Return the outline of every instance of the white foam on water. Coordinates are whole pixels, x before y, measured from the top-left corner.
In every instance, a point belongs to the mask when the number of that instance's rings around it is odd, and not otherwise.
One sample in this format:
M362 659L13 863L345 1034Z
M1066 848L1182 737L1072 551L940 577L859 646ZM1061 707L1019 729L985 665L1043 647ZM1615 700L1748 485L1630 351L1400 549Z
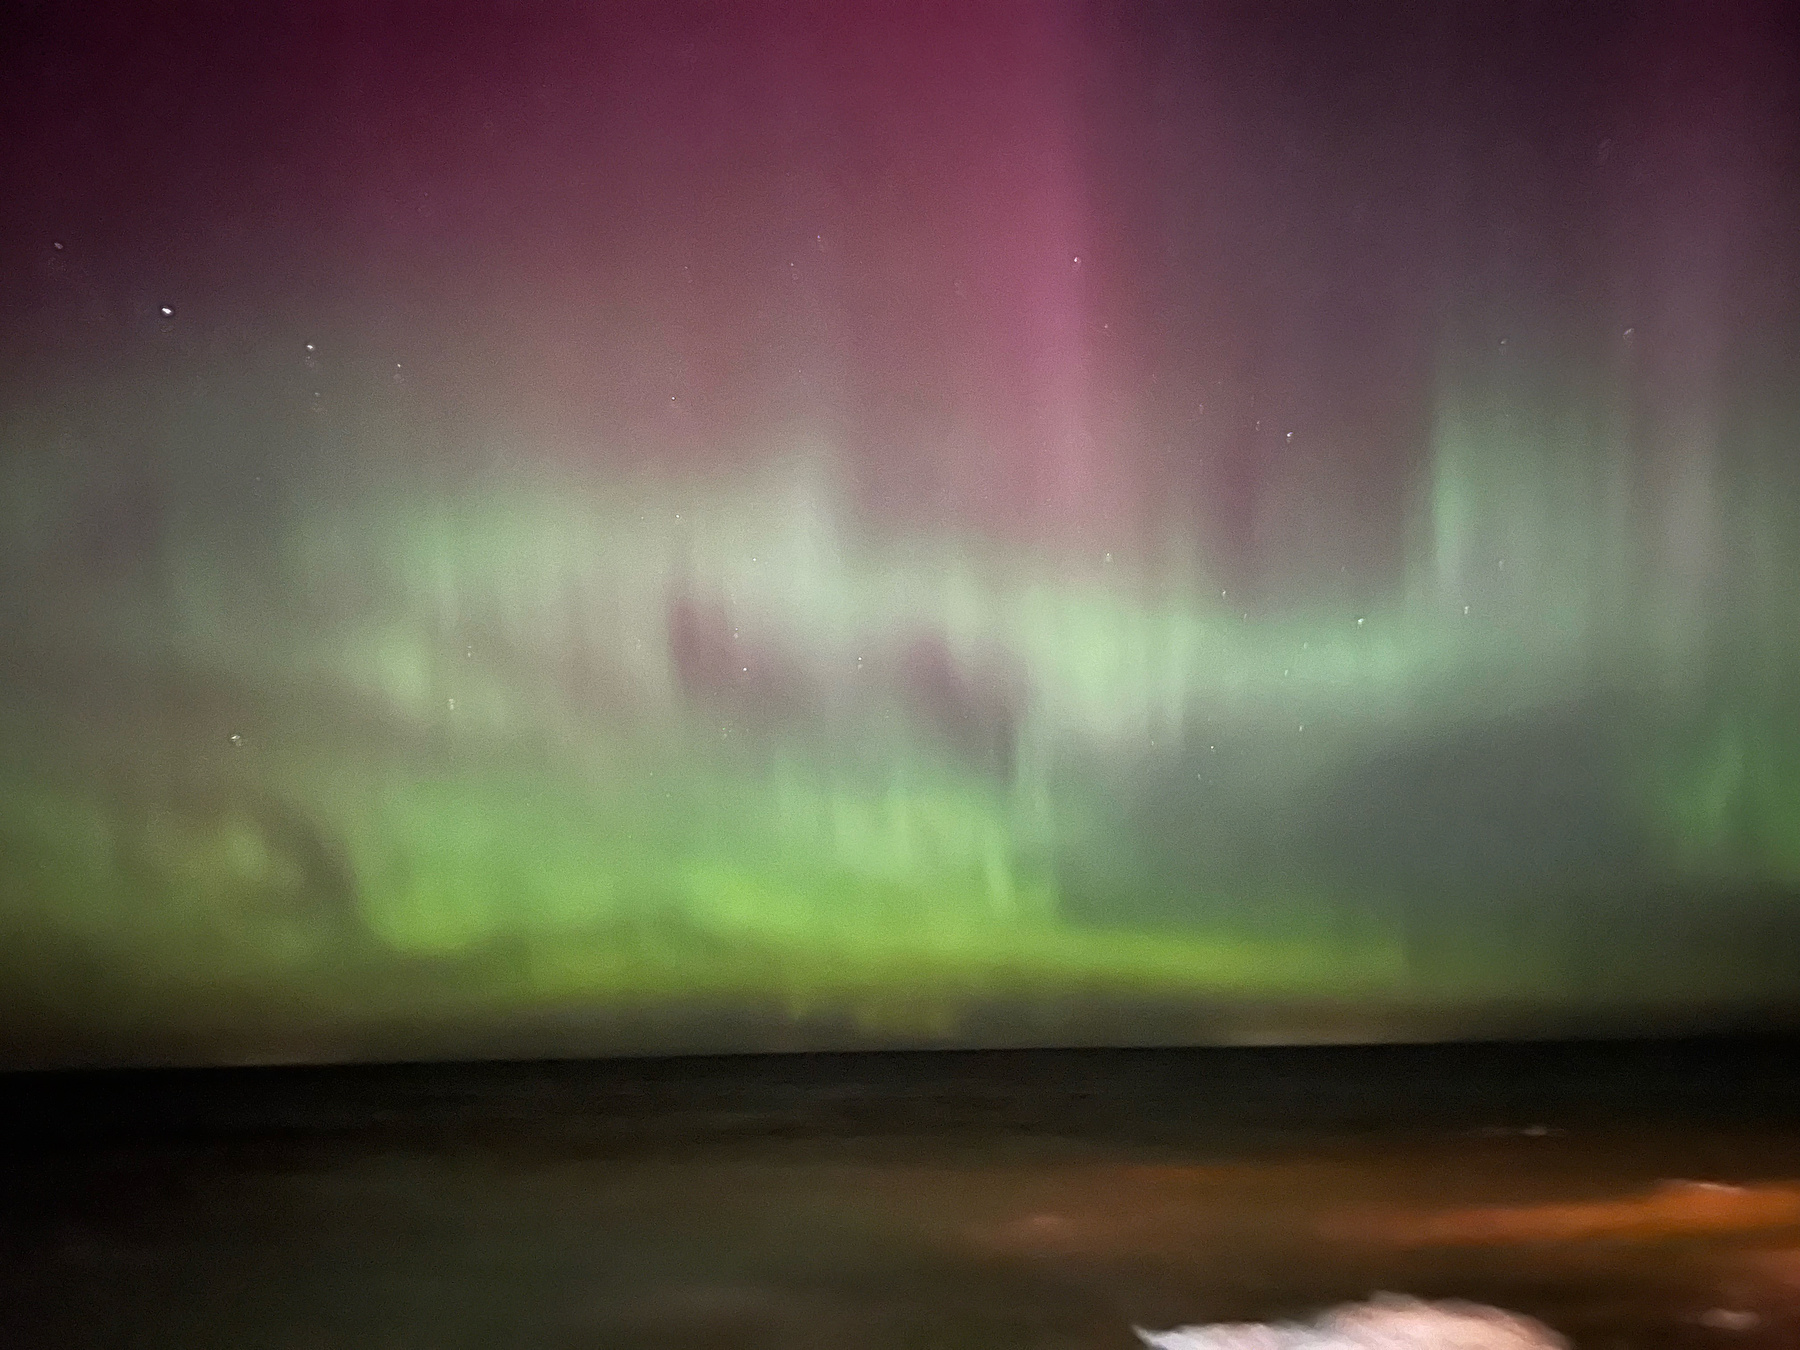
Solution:
M1570 1350L1566 1339L1535 1320L1493 1308L1462 1302L1427 1302L1403 1296L1381 1295L1367 1302L1336 1307L1309 1323L1244 1323L1192 1326L1159 1332L1135 1329L1140 1340L1154 1350Z

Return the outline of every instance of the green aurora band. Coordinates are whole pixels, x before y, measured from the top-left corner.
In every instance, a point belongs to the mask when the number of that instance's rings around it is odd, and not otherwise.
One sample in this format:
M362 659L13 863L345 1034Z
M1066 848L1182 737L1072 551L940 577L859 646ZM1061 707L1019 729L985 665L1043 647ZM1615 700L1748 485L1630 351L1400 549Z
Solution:
M498 1048L607 1050L1463 1034L1605 1024L1608 1017L1692 1018L1789 999L1800 865L1800 720L1780 691L1794 670L1792 495L1768 485L1714 502L1738 543L1709 584L1734 604L1694 609L1686 574L1660 565L1613 428L1543 401L1536 422L1467 395L1445 401L1406 584L1367 610L1243 605L1206 581L1179 529L1142 555L1059 560L966 538L887 538L849 525L828 452L790 456L729 484L530 475L430 488L404 471L298 493L256 541L176 528L141 574L76 584L52 562L58 506L78 490L23 454L6 493L11 591L0 823L11 1020L105 1057L320 1057ZM1004 652L1022 692L996 718L922 716L895 672L897 642L926 631L958 671ZM696 594L728 619L745 686L684 690L671 655L669 595ZM967 750L998 718L1010 752L999 766Z

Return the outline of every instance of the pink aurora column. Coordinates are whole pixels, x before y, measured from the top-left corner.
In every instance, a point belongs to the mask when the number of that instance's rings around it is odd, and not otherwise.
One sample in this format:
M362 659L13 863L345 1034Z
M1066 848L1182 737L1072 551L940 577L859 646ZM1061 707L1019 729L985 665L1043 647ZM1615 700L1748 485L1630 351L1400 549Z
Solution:
M1038 524L1043 533L1067 543L1105 528L1120 486L1108 479L1123 463L1102 444L1095 414L1092 287L1105 266L1094 252L1107 246L1090 231L1076 64L1079 36L1074 23L1054 5L1031 8L1012 44L1014 102L1011 121L994 128L990 159L1001 171L972 186L972 267L990 283L974 330L994 365L984 437L992 452L993 498Z
M1699 41L1690 23L1648 27L1638 51L1636 93L1661 111L1648 120L1639 145L1626 147L1635 165L1627 220L1646 222L1632 252L1636 262L1631 344L1638 369L1639 446L1643 455L1651 617L1673 676L1689 669L1711 632L1730 541L1725 537L1721 477L1733 346L1745 340L1740 315L1756 279L1751 244L1771 205L1770 167L1761 149L1771 128L1753 103L1755 89L1772 85L1751 75L1772 45L1748 7L1707 27Z
M1064 544L1099 532L1120 493L1113 461L1095 424L1092 281L1106 270L1090 228L1080 76L1087 54L1072 5L1045 3L929 7L917 23L847 17L837 37L844 55L829 74L847 168L834 185L836 208L825 237L833 262L832 290L853 335L850 378L860 390L857 437L884 512Z

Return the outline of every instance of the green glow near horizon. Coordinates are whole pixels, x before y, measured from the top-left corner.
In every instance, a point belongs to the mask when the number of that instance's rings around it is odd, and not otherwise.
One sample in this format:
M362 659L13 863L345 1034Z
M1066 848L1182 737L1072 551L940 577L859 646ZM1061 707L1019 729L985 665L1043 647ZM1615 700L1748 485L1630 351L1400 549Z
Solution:
M1147 876L1140 862L1160 793L1198 842L1268 817L1300 839L1322 820L1310 794L1392 754L1604 693L1644 700L1617 766L1616 796L1655 862L1702 907L1719 888L1800 885L1800 720L1779 694L1793 653L1765 644L1746 680L1668 694L1704 662L1644 638L1663 596L1654 581L1633 581L1611 470L1591 453L1547 486L1555 462L1452 410L1442 419L1426 552L1401 596L1365 612L1299 611L1251 619L1195 577L1148 578L1129 569L1070 576L963 541L852 539L840 531L823 478L801 472L709 494L666 484L615 497L539 484L459 496L397 493L297 508L263 575L191 546L165 562L168 600L95 620L120 667L261 691L242 714L241 749L209 721L132 731L95 746L19 714L0 785L1 902L29 941L74 942L155 1000L226 988L286 998L324 1017L491 1015L564 1007L655 1010L689 1002L848 1018L873 1037L956 1039L972 1009L1091 996L1150 1002L1569 1005L1589 996L1551 893L1519 897L1547 925L1498 940L1493 898L1412 891L1313 855ZM917 625L966 654L992 642L1020 660L1032 691L1011 780L963 765L855 679ZM674 579L721 598L749 635L785 642L824 672L816 734L738 726L732 713L689 706L673 686L661 607ZM1653 996L1705 997L1729 985L1729 959L1642 977ZM1165 917L1097 918L1131 889L1169 896ZM114 766L119 780L59 770L62 760ZM292 623L268 626L269 594L292 601ZM1515 559L1510 577L1482 561L1502 545Z

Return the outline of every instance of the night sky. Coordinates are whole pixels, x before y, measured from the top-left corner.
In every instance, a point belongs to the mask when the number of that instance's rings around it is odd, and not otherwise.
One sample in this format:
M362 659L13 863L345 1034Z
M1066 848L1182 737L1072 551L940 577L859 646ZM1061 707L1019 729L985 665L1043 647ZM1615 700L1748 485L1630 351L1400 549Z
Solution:
M1800 722L1784 692L1800 669L1800 29L1782 4L363 3L15 5L0 44L0 585L0 852L14 1059L320 1057L411 1052L1449 1034L1769 1014L1800 999Z

